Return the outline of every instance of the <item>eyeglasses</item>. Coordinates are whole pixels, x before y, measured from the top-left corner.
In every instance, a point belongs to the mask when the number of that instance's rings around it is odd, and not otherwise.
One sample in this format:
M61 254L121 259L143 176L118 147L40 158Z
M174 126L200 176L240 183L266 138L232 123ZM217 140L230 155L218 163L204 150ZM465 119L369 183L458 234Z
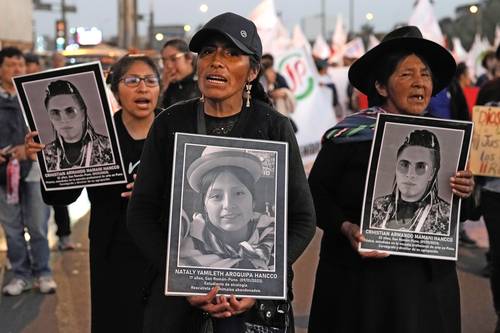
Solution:
M178 59L185 55L185 53L181 52L180 52L176 54L168 57L163 57L162 59L163 63L167 63L169 62L173 63L177 62Z
M77 118L76 117L80 111L80 110L74 107L69 107L62 110L58 109L51 109L48 111L49 117L53 120L57 121L61 121L63 117L62 117L64 113L64 118L71 120L75 118Z
M121 79L126 86L131 87L137 87L139 86L141 81L144 81L145 85L149 87L155 87L159 85L159 81L158 77L154 76L139 77L137 76L128 76Z
M407 160L402 159L398 161L397 166L397 172L401 173L406 175L409 171L410 167L412 166L416 175L420 176L425 174L429 168L429 164L425 162L421 161L417 162L414 164Z

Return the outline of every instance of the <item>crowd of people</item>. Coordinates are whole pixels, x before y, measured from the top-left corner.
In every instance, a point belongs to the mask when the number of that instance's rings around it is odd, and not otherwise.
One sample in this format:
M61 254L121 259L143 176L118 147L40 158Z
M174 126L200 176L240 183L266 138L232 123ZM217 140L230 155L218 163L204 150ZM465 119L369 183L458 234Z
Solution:
M106 81L120 109L112 115L124 164L129 165L127 183L86 188L91 206L89 230L90 248L91 332L214 332L219 333L294 332L292 301L293 266L314 236L316 225L323 231L308 332L442 332L457 333L461 331L459 282L454 261L399 256L377 251L360 252L357 247L365 240L359 228L373 133L368 126L350 135L327 135L333 130L343 133L362 124L373 124L380 113L471 120L462 89L472 83L465 63L457 64L447 49L422 37L419 29L408 25L388 33L383 41L349 66L350 85L368 97L369 108L346 117L334 84L327 76L328 63L318 58L316 63L323 88L332 90L332 104L339 123L323 136L321 149L307 179L294 133L301 126L290 119L295 107L294 97L284 78L275 70L272 54L264 54L255 23L230 12L213 17L188 42L178 39L168 40L161 51L163 71L146 55L126 55L112 65ZM171 195L174 143L176 132L286 142L288 146L287 259L287 308L274 304L270 316L285 313L279 323L262 320L262 303L256 298L220 294L216 284L205 296L164 296L169 213ZM52 276L48 238L49 205L55 208L60 250L73 249L67 205L76 201L83 189L47 191L40 185L39 152L64 151L65 160L55 160L50 169L80 167L111 158L108 138L97 133L87 116L87 106L73 83L62 80L52 82L45 93L45 106L56 137L51 144L36 143L37 132L28 132L11 77L41 71L37 57L14 48L3 48L0 54L0 222L5 232L13 278L1 289L5 295L16 296L37 286L41 293L55 293L57 286ZM225 166L212 162L219 152L207 148L187 171L187 181L202 203L201 211L194 214L181 246L180 260L196 267L223 261L227 267L269 269L274 228L272 216L255 212L256 183L260 177L261 161L250 153L230 153ZM407 135L397 151L394 191L375 200L375 224L381 228L447 234L449 205L439 197L436 178L440 167L442 144L430 131L416 130ZM500 222L496 205L500 200L499 178L476 178L467 170L459 170L448 181L454 195L465 201L480 186L480 206L490 237L491 284L496 313L500 316ZM487 73L476 82L481 85L476 105L498 105L500 101L500 50L482 61ZM7 168L13 159L20 162L19 203L7 201ZM225 201L231 201L242 211L231 223L219 217ZM418 190L403 185L411 173L420 177ZM259 251L259 257L248 255L249 240ZM59 121L81 125L59 127ZM414 155L427 156L425 162L415 160ZM464 210L462 220L470 218L472 212ZM29 244L24 237L25 228L30 235Z

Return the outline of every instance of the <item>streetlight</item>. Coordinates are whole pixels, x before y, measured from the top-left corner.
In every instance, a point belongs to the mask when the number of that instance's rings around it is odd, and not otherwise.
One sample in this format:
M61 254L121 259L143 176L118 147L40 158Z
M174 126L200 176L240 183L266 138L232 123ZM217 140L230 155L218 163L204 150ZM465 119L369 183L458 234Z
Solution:
M374 18L374 14L370 12L368 12L365 16L368 21L372 21Z
M200 5L199 9L201 12L206 13L208 10L208 5L204 4Z
M480 10L478 5L470 5L469 8L470 13L475 16L476 23L477 27L477 32L481 37L482 33L482 14Z
M191 26L189 24L185 24L183 28L185 32L189 32L191 30Z
M160 42L161 41L164 39L164 34L162 33L158 33L155 35L155 39Z

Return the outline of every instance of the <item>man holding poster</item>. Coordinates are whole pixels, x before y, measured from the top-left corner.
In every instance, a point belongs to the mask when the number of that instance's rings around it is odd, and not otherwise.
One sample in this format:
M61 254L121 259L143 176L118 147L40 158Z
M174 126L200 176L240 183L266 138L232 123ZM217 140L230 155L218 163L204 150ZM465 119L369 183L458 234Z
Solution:
M491 269L490 280L494 306L495 311L499 320L500 318L500 211L497 206L500 201L500 151L497 145L500 140L499 136L500 132L500 77L486 83L479 92L476 104L480 106L474 107L473 118L476 128L473 139L473 144L471 150L471 169L475 175L481 175L484 177L478 177L478 182L481 187L479 204L479 210L482 215L485 222L488 233L489 245L489 266ZM497 321L496 331L500 331L500 320Z

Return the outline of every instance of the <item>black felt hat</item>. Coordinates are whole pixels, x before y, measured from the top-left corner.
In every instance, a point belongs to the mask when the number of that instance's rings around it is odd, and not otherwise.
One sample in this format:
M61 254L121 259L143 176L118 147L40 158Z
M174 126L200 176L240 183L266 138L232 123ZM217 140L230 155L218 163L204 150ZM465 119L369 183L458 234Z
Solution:
M432 94L435 95L449 84L456 70L456 64L454 59L450 52L438 44L429 40L423 38L422 34L418 28L414 26L404 26L391 32L384 37L380 44L370 50L352 64L349 70L348 74L351 84L363 93L368 95L375 83L374 70L387 56L394 52L406 51L413 52L424 59L429 66L434 79L433 92Z
M253 22L239 15L229 12L221 14L213 18L204 25L192 38L189 44L190 50L197 53L201 50L201 48L208 39L215 34L219 34L226 37L240 50L245 54L253 56L260 60L262 56L262 45L261 40L257 32L257 28Z

